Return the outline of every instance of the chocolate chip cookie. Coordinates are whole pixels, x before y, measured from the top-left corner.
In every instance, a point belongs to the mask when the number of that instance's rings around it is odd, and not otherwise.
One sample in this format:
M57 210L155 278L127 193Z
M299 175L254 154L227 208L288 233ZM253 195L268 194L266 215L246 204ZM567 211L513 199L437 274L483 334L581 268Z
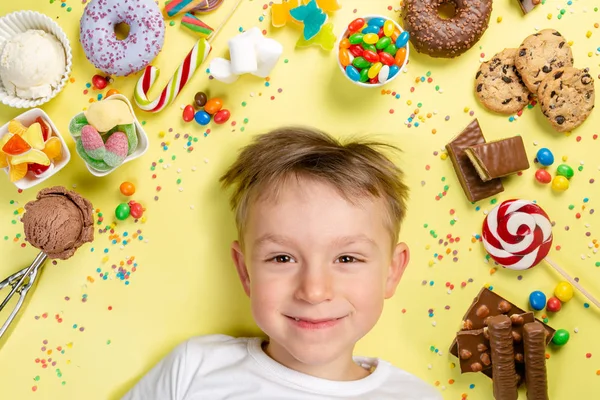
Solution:
M522 80L516 69L515 60L518 49L505 49L497 54L490 60L482 63L476 75L475 82L475 89L476 95L482 104L489 110L504 114L514 114L528 104L528 100L529 92Z
M527 87L532 93L536 93L541 81L549 74L558 69L565 67L571 67L573 64L573 57L571 49L567 41L558 31L551 29L544 29L526 38L519 48L515 63L518 71Z
M555 130L559 132L565 132L573 130L584 122L590 114L594 107L595 97L594 81L587 68L583 70L571 67L554 70L552 74L548 74L545 79L541 82L538 92L538 97L542 111Z

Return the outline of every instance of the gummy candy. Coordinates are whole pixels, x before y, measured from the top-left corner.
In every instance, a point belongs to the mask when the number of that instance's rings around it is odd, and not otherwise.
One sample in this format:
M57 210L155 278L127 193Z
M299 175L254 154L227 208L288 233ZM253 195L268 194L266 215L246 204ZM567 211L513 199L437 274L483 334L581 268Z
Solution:
M323 11L327 12L331 12L339 10L341 6L338 1L339 0L316 0L318 5Z
M15 182L25 177L28 171L28 167L26 163L21 164L14 165L12 164L9 165L9 177L11 182Z
M290 11L293 8L297 8L300 4L300 0L290 0L288 1L284 1L280 4L273 4L271 8L272 22L273 27L281 27L285 26L288 21L297 22L291 18Z
M84 126L88 125L88 123L87 119L83 113L76 115L70 122L69 126L69 130L71 134L73 137L77 137L81 136L81 130L82 130Z
M45 153L39 150L35 149L31 149L31 150L25 153L11 157L10 164L14 165L31 163L35 163L43 165L49 165L51 161Z
M138 145L138 139L135 124L128 124L124 125L119 125L114 128L107 133L111 134L115 132L123 132L127 136L128 146L128 151L127 155L132 154L136 149Z
M43 151L50 159L56 159L61 157L62 153L62 145L60 139L57 137L53 137L46 141Z
M127 155L128 148L127 137L123 132L114 132L108 139L106 143L106 152L103 159L105 163L112 167L116 167L123 163Z
M98 132L94 127L90 125L86 125L82 130L81 137L81 141L84 149L87 154L92 158L96 160L102 160L104 157L106 149L102 138Z
M41 117L37 117L39 118L36 118L36 122L39 123L42 129L43 137L44 141L47 141L52 135L51 128L49 124Z
M31 146L35 149L42 150L44 149L44 140L42 130L42 128L40 124L36 122L30 126L22 136L23 139Z
M9 163L8 158L4 153L0 152L0 169L5 168L7 167Z
M94 159L89 156L84 149L82 142L80 138L75 138L76 146L76 150L80 157L90 166L95 169L99 171L108 171L113 169L103 161Z
M291 17L298 21L302 22L304 25L303 34L305 40L309 40L318 34L327 19L327 15L317 5L316 0L312 0L306 5L302 5L298 7L291 9L290 12Z
M17 135L13 135L6 143L2 148L2 151L8 155L14 156L26 152L32 148L21 136Z
M28 165L28 170L33 172L36 176L40 175L47 171L51 166L51 164L46 166L35 163L31 163L29 164Z
M312 45L318 45L325 50L329 51L333 50L335 45L336 37L333 32L334 24L330 22L325 24L319 33L310 40L306 40L302 37L299 38L296 44L296 47L306 47Z
M9 123L8 128L8 132L21 136L24 132L25 133L27 129L20 121L16 120L11 120Z

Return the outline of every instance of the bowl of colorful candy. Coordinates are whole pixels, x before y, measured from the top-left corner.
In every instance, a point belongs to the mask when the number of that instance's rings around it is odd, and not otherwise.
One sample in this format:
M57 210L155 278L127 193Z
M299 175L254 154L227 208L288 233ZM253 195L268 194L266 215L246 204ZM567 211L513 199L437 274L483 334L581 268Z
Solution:
M380 87L396 78L408 61L409 51L408 41L410 36L397 22L380 15L368 15L352 21L338 39L338 65L343 74L352 82L362 87Z
M120 94L114 94L98 102L92 103L85 112L80 113L73 117L69 125L69 131L76 144L76 152L82 158L90 172L95 176L100 177L108 175L123 164L140 157L148 150L149 144L147 135L136 117L130 102L126 97Z
M64 140L56 127L45 112L38 108L33 108L13 119L0 128L0 167L5 170L10 180L18 188L24 190L32 187L46 180L62 169L70 160L70 152Z

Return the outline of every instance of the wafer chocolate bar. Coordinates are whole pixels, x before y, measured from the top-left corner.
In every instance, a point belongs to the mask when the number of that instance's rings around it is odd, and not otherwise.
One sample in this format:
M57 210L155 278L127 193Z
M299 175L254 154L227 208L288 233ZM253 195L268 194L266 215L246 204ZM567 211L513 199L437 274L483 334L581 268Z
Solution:
M486 182L481 180L477 171L469 159L465 151L469 147L485 143L485 139L481 130L477 119L474 119L464 130L449 143L446 146L447 151L464 192L469 201L474 202L493 196L504 191L502 183L500 179L492 179Z
M476 145L465 149L466 154L476 170L480 178L485 182L519 172L529 168L529 163L522 138L519 136L509 138L500 140Z
M539 3L540 5L541 0L518 0L520 6L522 10L523 14L526 14L533 10Z
M523 337L527 387L527 400L549 400L548 394L545 351L546 339L546 331L543 325L537 322L532 322L524 325L523 329L524 335Z
M517 383L519 379L515 369L514 350L512 333L512 323L510 318L505 315L499 315L490 318L488 329L490 340L491 355L493 367L493 384L494 398L497 400L518 400Z

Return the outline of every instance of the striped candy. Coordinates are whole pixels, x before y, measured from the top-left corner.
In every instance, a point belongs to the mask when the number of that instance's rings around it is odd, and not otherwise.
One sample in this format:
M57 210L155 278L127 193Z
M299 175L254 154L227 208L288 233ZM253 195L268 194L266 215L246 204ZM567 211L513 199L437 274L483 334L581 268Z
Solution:
M165 3L165 10L170 18L180 13L186 13L196 8L203 9L207 8L209 5L209 0L170 0Z
M208 55L211 49L210 44L202 37L187 55L183 62L177 69L165 88L162 91L159 97L152 101L148 99L147 94L159 75L159 70L151 65L147 66L143 74L138 81L135 88L134 99L138 107L144 111L153 112L159 112L172 103L189 80Z
M525 200L508 200L493 209L484 219L482 236L484 247L493 259L499 264L507 268L515 270L522 270L534 267L547 255L551 247L553 238L552 231L552 225L547 214L535 203Z
M181 24L185 27L200 35L201 37L206 38L215 30L190 13L186 13L182 19Z

